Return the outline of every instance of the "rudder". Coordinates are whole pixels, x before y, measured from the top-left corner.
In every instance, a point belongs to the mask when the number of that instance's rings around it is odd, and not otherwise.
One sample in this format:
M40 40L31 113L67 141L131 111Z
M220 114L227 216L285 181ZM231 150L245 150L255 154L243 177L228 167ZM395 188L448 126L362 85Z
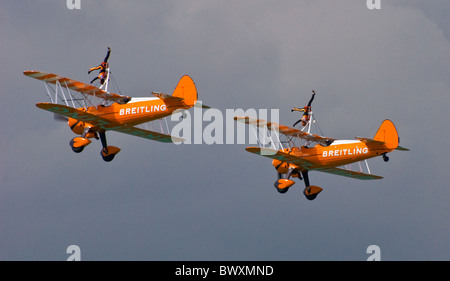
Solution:
M198 97L196 87L192 79L192 78L187 75L186 75L181 78L172 95L172 96L182 98L184 99L184 103L189 106L193 106L196 102Z
M373 139L377 141L384 142L387 147L391 149L395 149L397 148L399 144L399 140L398 133L393 123L393 122L388 119L387 119L383 121Z

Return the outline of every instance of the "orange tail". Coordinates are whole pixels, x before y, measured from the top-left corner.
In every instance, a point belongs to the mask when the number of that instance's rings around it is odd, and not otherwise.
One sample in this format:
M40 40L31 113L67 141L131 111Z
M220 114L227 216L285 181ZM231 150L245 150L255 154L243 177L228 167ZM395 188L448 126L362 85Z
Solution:
M384 142L388 148L392 149L396 149L398 147L399 143L399 139L397 131L392 121L388 120L384 120L378 130L373 139L377 141Z
M180 80L172 95L172 96L182 98L184 99L184 103L189 106L193 106L196 102L198 97L197 96L197 92L196 87L193 81L189 76L185 75Z

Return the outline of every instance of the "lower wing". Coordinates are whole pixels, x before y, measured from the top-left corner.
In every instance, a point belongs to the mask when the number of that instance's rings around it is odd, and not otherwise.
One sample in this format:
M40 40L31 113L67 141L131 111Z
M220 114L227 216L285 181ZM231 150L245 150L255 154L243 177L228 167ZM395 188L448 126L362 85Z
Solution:
M126 126L126 124L121 124L115 123L105 118L95 115L86 112L81 110L63 105L50 103L39 103L35 105L39 108L58 114L62 115L91 124L97 127L102 130L111 130L156 141L165 143L180 142L184 141L184 139L148 130L145 130L131 126Z
M245 149L249 152L266 157L279 160L285 162L293 164L297 166L301 169L318 171L357 179L363 180L382 179L383 177L375 175L359 172L344 169L333 167L326 167L328 168L319 167L301 157L296 156L277 150L269 148L252 147L248 147Z
M383 177L375 175L359 172L344 169L338 168L319 168L314 170L318 171L334 174L336 175L349 177L351 178L363 180L367 180L382 179Z

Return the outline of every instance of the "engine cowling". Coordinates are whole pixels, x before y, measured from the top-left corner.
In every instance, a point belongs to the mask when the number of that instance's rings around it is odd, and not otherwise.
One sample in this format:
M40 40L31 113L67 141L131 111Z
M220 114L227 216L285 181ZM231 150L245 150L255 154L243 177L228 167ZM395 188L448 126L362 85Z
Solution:
M283 162L277 159L273 159L272 164L275 168L278 173L282 174L286 174L288 170L289 166L289 164L285 162Z

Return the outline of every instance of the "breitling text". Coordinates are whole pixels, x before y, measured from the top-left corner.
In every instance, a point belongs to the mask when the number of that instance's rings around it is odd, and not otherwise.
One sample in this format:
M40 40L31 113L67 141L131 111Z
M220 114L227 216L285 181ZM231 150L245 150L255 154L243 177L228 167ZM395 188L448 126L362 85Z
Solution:
M361 148L355 147L357 148L349 149L343 149L331 150L327 150L323 151L322 156L323 157L342 156L351 155L366 154L368 153L368 149L367 147L363 148Z

